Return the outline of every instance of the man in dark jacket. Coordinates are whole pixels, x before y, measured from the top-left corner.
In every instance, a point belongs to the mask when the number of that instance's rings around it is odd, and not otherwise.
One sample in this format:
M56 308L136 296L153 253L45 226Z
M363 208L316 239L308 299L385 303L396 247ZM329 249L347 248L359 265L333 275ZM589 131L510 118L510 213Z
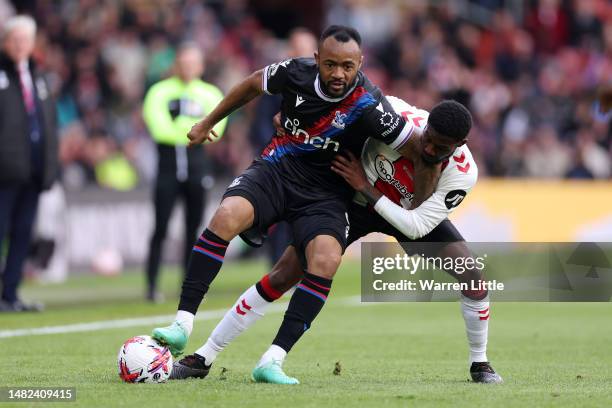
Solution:
M34 47L36 28L34 20L28 16L17 16L8 20L2 30L2 51L0 55L0 247L8 241L8 249L2 276L2 290L0 302L0 311L34 311L42 309L40 305L23 303L16 293L22 277L23 266L29 247L40 192L50 187L56 178L58 167L56 121L55 105L51 98L48 86L30 58Z

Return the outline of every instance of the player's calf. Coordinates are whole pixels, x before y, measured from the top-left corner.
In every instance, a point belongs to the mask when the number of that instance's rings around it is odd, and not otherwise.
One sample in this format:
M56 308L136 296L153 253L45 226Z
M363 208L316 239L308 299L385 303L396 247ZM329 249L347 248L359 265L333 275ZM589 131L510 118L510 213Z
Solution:
M490 316L490 305L488 296L480 300L474 300L462 295L461 298L461 309L464 320L469 347L470 355L470 362L484 362L488 361L486 353L488 337L488 324Z
M263 355L253 373L253 377L256 381L263 382L286 383L298 383L295 379L286 376L282 370L282 364L287 354L293 346L310 327L312 323L322 308L330 291L332 281L306 272L303 279L297 287L291 299L280 328L271 346ZM269 381L264 378L271 377Z
M341 254L341 247L339 243L334 237L326 235L319 235L309 242L306 249L306 255L309 271L305 273L292 296L280 328L271 346L258 362L258 367L268 366L271 361L277 362L280 368L286 355L293 346L310 327L317 315L321 311L331 289L332 279L326 276L333 277L340 262Z
M217 325L204 345L196 351L196 355L203 357L209 365L213 363L219 353L223 350L240 334L258 321L265 313L269 305L281 296L283 292L279 292L270 287L268 280L268 274L258 282L245 291L228 311Z
M284 292L299 282L303 274L294 247L289 246L270 274L266 275L242 294L217 325L204 345L197 350L192 356L203 358L207 365L212 364L219 353L241 333L250 327L264 315L269 305L277 299L281 297ZM176 378L188 378L193 376L189 370L183 369L178 364ZM199 370L203 367L196 367L195 374L199 374ZM189 358L189 362L194 363L193 358Z
M228 311L217 325L204 345L197 350L194 354L187 356L174 364L170 379L204 378L208 373L212 364L220 352L241 333L252 325L264 315L268 305L283 294L271 288L266 275L258 282L245 291ZM155 329L155 333L162 333L163 344L167 344L165 329Z
M152 337L169 347L173 355L178 355L182 354L193 326L193 321L199 306L213 281L220 270L224 260L225 253L230 240L253 223L254 207L245 199L241 197L229 197L224 199L210 224L215 230L207 228L198 239L193 247L186 274L182 287L177 315L174 323L166 327L153 329Z
M300 263L295 246L289 245L280 258L273 267L271 272L267 275L269 287L274 291L284 293L299 283L303 276L304 271L300 264Z
M490 304L488 295L484 292L484 298L478 299L483 294L479 293L466 293L464 292L461 297L461 308L465 323L467 337L470 350L470 374L474 382L481 383L492 383L497 384L503 382L502 378L493 369L488 361L487 354L488 326L490 315ZM466 295L471 295L477 299L467 297Z

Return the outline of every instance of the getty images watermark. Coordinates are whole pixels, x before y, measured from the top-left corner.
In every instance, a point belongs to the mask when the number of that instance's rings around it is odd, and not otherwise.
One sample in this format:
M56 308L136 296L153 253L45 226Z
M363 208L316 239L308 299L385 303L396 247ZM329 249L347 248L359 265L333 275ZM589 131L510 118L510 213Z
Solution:
M461 293L468 295L487 291L495 301L587 301L608 302L612 297L612 243L389 243L371 242L362 244L361 272L362 302L431 301L455 301Z
M404 253L403 255L397 254L391 257L382 256L373 258L372 263L372 274L381 275L387 271L399 271L409 274L412 278L418 271L437 270L444 270L453 271L456 275L460 276L470 271L485 271L487 254L475 257L469 256L448 257L419 255L414 257ZM454 282L444 282L433 279L401 279L397 281L388 282L381 278L373 281L373 289L377 291L415 291L419 290L426 291L461 291L504 290L504 282L490 281L483 279L470 279Z

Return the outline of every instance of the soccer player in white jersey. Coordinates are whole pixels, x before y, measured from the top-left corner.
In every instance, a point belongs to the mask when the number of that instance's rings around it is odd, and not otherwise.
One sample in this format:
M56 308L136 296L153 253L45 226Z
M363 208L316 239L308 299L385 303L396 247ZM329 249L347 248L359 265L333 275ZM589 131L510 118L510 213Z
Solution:
M420 243L437 243L434 255L442 257L463 257L471 255L462 237L447 217L460 204L477 181L478 169L465 142L471 126L471 116L464 106L454 101L444 101L435 106L430 113L412 106L398 98L388 97L395 111L413 124L411 139L418 146L425 161L441 166L441 174L433 194L417 207L412 208L414 170L411 161L374 139L369 139L363 149L360 162L352 154L338 155L332 164L332 169L346 180L357 192L348 214L350 229L348 239L349 244L371 232L381 232L395 237L409 254L432 251L431 247ZM175 363L171 378L178 379L193 377L202 378L206 376L214 359L235 337L262 317L270 303L300 281L297 290L304 290L323 296L314 282L305 286L303 278L304 258L290 246L271 272L242 294L213 331L206 343L194 353ZM487 290L474 291L466 290L461 293L461 309L465 323L469 347L470 373L475 383L501 383L502 379L489 364L486 352L490 309ZM284 384L298 384L298 380L288 376L282 371L282 363L289 349L278 336L253 371L254 381ZM447 271L461 282L479 281L482 277L479 270L475 269L458 274L451 270Z

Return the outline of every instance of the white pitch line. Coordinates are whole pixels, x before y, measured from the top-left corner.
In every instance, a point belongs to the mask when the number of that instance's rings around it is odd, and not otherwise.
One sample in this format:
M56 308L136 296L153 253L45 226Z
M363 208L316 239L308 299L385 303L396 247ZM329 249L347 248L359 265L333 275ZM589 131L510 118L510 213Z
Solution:
M6 338L30 336L72 333L79 332L88 332L112 329L131 327L145 326L168 323L174 320L175 314L170 315L160 315L138 318L121 319L98 321L57 326L51 326L0 331L0 338ZM228 309L219 309L215 310L200 312L196 315L195 320L210 320L220 318L226 313ZM267 312L271 313L284 311L289 303L272 304ZM342 299L341 303L345 305L356 305L360 303L360 296Z

